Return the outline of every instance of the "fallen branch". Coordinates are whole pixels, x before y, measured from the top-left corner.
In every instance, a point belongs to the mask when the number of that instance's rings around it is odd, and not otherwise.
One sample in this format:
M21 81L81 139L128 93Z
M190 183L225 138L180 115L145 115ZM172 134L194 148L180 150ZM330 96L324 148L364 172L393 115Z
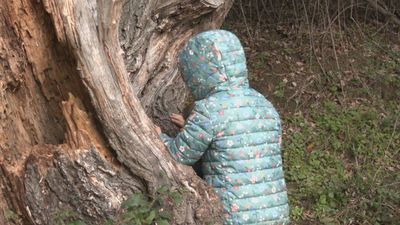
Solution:
M400 26L400 18L396 15L388 10L387 11L387 7L385 7L385 3L378 0L364 0L367 2L379 12L384 15L388 17L391 21Z

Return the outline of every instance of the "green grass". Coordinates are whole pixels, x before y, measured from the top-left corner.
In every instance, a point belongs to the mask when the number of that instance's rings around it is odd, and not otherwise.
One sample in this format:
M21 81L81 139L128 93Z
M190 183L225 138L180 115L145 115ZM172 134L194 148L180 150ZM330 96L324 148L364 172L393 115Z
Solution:
M285 120L285 125L292 128L286 135L285 149L284 154L286 178L289 185L289 191L292 210L292 219L296 221L302 220L307 221L313 220L328 224L348 224L352 222L374 224L394 224L399 221L399 212L400 194L396 187L400 185L400 177L398 165L400 140L399 121L400 110L395 108L391 109L389 115L381 115L374 106L366 105L344 108L333 102L329 101L321 105L317 104L309 110L309 115L288 116Z

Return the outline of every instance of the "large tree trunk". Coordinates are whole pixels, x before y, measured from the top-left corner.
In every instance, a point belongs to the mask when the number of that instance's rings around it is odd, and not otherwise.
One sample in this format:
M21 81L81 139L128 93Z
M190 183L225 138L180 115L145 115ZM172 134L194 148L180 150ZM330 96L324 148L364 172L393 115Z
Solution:
M109 218L113 218L124 200L134 191L151 195L161 186L167 186L173 189L183 190L184 199L182 203L174 206L174 224L219 224L221 208L217 197L205 183L195 175L192 169L173 162L154 132L152 120L172 134L177 131L167 120L168 113L184 111L187 95L176 67L176 56L183 43L191 36L199 31L219 27L231 5L233 0L164 0L96 0L0 0L0 197L0 224L55 224L55 217L61 213L72 211L81 220L89 224L103 224Z

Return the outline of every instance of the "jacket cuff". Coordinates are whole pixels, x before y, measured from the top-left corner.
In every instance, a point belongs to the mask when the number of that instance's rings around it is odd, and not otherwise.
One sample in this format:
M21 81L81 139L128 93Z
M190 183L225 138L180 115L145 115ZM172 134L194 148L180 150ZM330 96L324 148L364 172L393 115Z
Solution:
M171 140L172 138L167 135L168 134L162 133L161 132L160 137L164 144L165 144Z

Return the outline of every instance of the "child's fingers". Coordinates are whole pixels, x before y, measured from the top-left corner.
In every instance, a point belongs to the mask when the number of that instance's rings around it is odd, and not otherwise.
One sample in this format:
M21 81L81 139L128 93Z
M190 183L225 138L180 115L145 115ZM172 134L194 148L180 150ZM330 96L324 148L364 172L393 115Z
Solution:
M184 126L184 122L180 121L172 121L173 123L179 127L183 127Z
M173 118L179 120L184 120L183 116L179 114L172 113L170 116L171 120Z
M176 114L171 114L170 117L171 120L182 121L184 121L184 119L182 115Z
M169 118L173 121L180 121L180 119L175 117L174 117Z
M172 113L170 116L171 121L177 125L179 127L183 127L185 122L185 121L182 115L178 114Z
M176 124L180 124L182 122L180 121L175 119L171 119L172 122Z

